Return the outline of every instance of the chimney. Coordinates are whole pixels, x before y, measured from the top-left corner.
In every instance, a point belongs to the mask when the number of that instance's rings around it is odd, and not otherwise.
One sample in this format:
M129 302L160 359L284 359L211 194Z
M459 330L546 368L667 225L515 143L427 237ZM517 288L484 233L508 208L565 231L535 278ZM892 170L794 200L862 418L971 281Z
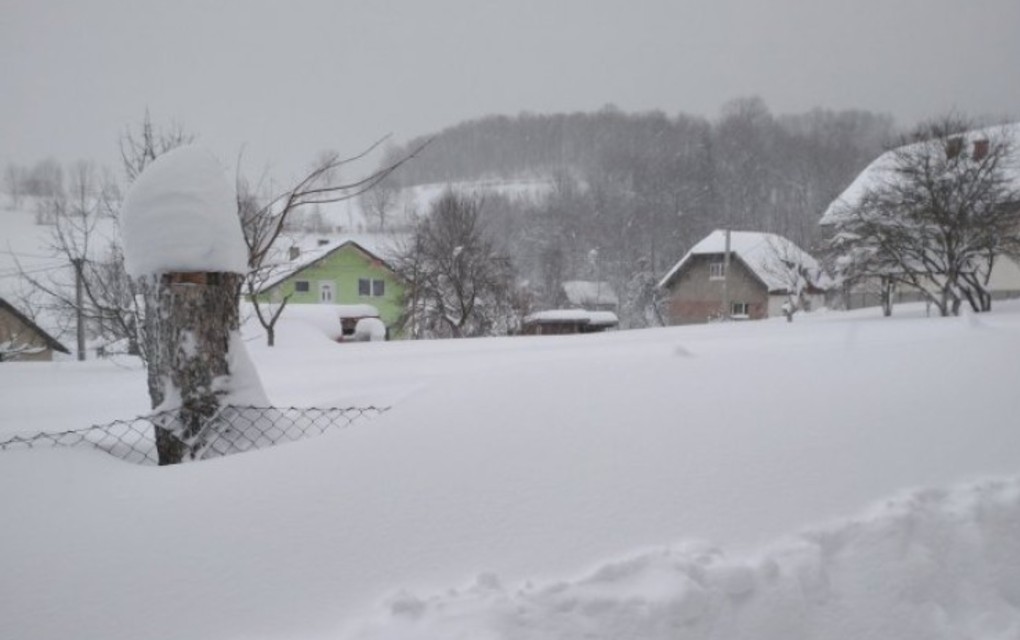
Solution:
M978 139L973 144L973 161L980 161L987 157L990 147L990 143L988 139Z
M330 240L325 238L321 238L319 239L318 240L318 246L325 246L329 244Z
M301 251L298 246L291 246L289 249L289 260L296 260L300 255Z

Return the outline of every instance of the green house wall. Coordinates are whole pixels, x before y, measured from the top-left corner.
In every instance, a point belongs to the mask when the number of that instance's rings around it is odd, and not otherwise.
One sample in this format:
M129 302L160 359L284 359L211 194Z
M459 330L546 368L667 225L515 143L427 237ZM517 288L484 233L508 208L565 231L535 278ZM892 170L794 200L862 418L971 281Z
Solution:
M378 309L381 320L389 327L393 327L399 318L401 311L401 302L405 286L385 264L351 244L342 246L318 261L292 275L259 296L263 299L280 300L290 294L289 304L370 304ZM359 295L358 283L361 278L385 281L385 291L382 297ZM321 283L332 284L333 298L330 302L321 299ZM308 281L308 292L297 292L294 285L298 281Z

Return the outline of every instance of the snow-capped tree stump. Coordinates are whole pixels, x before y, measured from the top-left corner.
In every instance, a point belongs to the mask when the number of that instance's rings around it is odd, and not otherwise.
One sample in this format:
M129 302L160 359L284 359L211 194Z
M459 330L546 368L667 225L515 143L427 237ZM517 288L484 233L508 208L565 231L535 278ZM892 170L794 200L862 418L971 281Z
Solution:
M209 153L195 147L182 147L159 158L140 175L125 200L121 215L126 269L138 282L145 298L144 338L148 344L148 389L153 410L173 410L171 417L155 430L160 465L177 463L200 454L203 442L219 428L214 418L223 406L233 403L268 404L239 337L239 292L242 278L247 269L247 251L236 210L235 197L216 160Z

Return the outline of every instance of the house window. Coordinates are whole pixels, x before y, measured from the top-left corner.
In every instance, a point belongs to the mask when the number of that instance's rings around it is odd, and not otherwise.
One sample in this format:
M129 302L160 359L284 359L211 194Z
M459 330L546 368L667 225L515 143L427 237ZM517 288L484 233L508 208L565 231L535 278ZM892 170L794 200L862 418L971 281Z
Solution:
M709 278L713 280L718 279L723 279L725 276L725 263L723 259L717 259L709 263Z
M381 297L385 295L385 281L380 279L375 279L361 278L358 282L358 286L359 296L366 297Z
M734 302L731 306L731 316L734 317L745 317L745 318L749 316L749 304L744 302Z
M294 282L294 288L295 292L302 293L307 293L310 289L309 282L305 280L299 280Z

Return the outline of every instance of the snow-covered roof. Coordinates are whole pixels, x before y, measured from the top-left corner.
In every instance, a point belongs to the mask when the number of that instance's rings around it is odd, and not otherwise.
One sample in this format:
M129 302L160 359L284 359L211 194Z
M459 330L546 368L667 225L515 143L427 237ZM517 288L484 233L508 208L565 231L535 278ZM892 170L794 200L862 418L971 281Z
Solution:
M939 145L938 152L942 152L941 141L933 141L916 143L887 151L870 163L838 197L828 206L819 223L823 225L834 224L839 221L845 211L858 205L867 193L886 184L895 179L895 170L903 153L910 154L914 153L925 154L933 152L931 145ZM970 131L962 135L966 146L964 152L972 154L974 142L981 140L1000 140L1009 144L1009 155L1005 160L1003 167L1007 175L1013 180L1016 188L1020 188L1020 122Z
M769 292L785 291L790 285L788 275L790 268L784 263L789 262L803 267L813 274L821 273L818 262L813 257L787 238L772 233L742 231L730 231L730 252L745 264L766 286ZM721 255L725 253L726 232L722 230L715 230L689 250L684 256L659 282L658 287L665 287L695 255Z
M259 293L265 291L279 284L286 279L316 263L344 247L351 246L357 249L388 267L386 261L375 252L370 250L358 241L351 239L329 239L326 243L320 244L316 242L306 249L300 245L308 242L294 245L299 249L298 256L291 260L282 259L267 269L268 275L258 288Z
M205 148L186 144L159 157L140 174L125 197L121 211L121 227L123 239L125 269L134 277L172 272L220 272L245 273L248 267L248 253L238 215L234 189L216 158Z
M557 309L537 312L524 317L524 322L528 324L538 324L560 322L577 322L593 326L616 326L619 322L615 313L606 311L589 311L582 309Z
M379 312L375 306L368 304L347 304L343 305L333 305L341 319L346 318L378 318Z
M618 305L618 298L615 292L608 282L600 281L584 281L577 280L564 282L562 288L570 304L583 307L612 304Z
M619 324L619 319L615 313L607 311L588 311L589 324L593 326L615 326Z

